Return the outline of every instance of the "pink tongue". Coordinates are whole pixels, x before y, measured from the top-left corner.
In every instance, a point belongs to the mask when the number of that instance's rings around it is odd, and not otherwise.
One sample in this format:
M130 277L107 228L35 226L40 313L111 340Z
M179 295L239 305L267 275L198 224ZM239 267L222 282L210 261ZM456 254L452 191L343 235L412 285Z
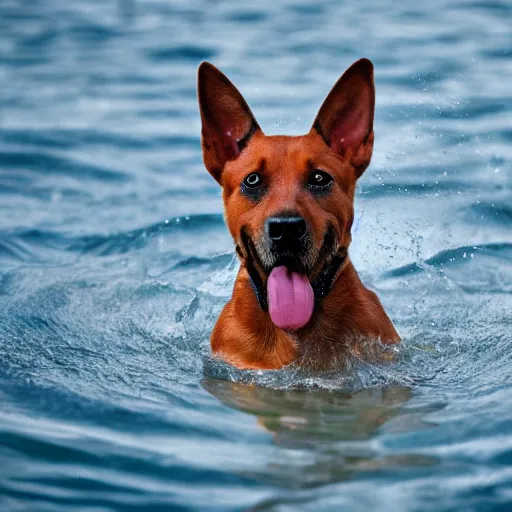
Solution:
M269 311L271 319L276 326L282 329L298 329L306 325L312 316L314 304L314 293L307 277L294 272L290 273L285 266L274 267L267 281L267 291L269 302Z

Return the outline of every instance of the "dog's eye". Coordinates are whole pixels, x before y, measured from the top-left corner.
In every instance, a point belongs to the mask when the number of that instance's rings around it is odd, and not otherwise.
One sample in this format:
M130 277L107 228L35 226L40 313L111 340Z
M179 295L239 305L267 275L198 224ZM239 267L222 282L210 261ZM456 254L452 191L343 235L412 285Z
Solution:
M254 188L258 187L262 184L262 180L260 174L256 172L253 172L244 178L243 183L247 188Z
M333 177L324 171L319 170L315 170L309 175L308 185L316 187L325 187L331 184L333 181Z

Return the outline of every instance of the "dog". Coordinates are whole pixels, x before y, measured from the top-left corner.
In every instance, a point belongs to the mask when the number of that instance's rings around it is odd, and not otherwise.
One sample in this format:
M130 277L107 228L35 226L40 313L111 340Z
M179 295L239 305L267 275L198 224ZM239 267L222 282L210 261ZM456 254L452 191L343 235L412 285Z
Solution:
M211 347L213 354L240 369L279 369L291 364L329 369L352 354L360 358L374 357L376 353L364 348L391 345L401 340L375 293L364 287L348 255L354 212L354 195L357 180L369 165L373 151L375 95L373 64L367 59L360 59L344 72L325 99L308 134L300 136L265 136L242 95L223 73L210 63L202 62L198 69L197 93L202 127L201 138L202 154L205 167L222 188L226 224L234 240L240 265L232 296L221 313L211 335Z

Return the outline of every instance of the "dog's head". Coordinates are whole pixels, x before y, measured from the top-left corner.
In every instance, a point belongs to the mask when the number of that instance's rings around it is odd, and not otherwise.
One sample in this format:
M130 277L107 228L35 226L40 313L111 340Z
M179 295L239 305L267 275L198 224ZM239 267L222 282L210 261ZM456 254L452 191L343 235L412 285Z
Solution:
M236 244L238 254L248 270L261 307L265 310L269 298L271 317L282 328L301 328L311 317L314 299L318 300L328 293L344 260L351 237L355 183L370 162L373 146L373 124L375 97L372 62L361 58L342 75L324 101L309 133L302 136L265 136L243 98L226 76L209 63L202 63L198 71L198 95L202 125L202 150L205 167L222 187L226 222ZM285 314L275 314L278 301L287 305ZM302 315L287 310L302 309Z

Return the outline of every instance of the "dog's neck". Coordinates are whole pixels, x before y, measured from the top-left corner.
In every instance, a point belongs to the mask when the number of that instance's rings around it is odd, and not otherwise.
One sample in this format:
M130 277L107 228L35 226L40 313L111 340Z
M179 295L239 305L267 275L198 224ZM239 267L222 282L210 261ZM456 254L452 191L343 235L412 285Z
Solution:
M283 331L273 324L268 313L261 309L253 289L247 269L242 264L235 284L232 298L228 305L225 313L235 325L230 326L233 332L228 347L217 346L218 351L224 354L237 353L237 360L230 361L238 367L254 367L267 368L282 367L295 361L307 359L314 365L326 366L325 356L343 358L352 349L363 334L374 339L381 335L373 326L372 317L376 316L376 305L371 299L370 292L364 288L348 256L332 285L330 292L317 304L312 318L307 326L297 331ZM215 330L213 336L214 341L221 338L221 333ZM322 361L314 361L321 355Z
M351 261L347 257L329 292L317 305L310 321L305 327L296 331L284 331L273 324L269 314L261 309L246 268L242 263L235 283L232 297L224 309L212 335L212 350L221 357L239 368L277 369L295 362L304 365L326 368L348 359L351 354L364 359L364 346L369 346L377 340L387 343L398 342L399 337L376 295L364 287Z

